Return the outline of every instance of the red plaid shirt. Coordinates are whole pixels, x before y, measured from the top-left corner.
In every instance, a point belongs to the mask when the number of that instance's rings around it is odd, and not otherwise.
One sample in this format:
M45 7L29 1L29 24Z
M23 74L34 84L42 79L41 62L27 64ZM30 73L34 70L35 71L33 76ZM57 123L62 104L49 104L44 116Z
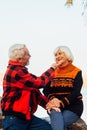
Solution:
M1 106L3 114L4 115L10 115L19 116L17 117L29 120L30 119L32 114L36 111L37 107L38 104L45 108L45 106L48 100L47 99L47 98L40 93L39 88L44 86L52 79L54 70L55 69L51 68L49 69L45 72L39 77L36 76L28 72L27 68L23 66L22 66L17 62L9 61L9 63L6 72L4 76L3 83L3 94L1 102Z

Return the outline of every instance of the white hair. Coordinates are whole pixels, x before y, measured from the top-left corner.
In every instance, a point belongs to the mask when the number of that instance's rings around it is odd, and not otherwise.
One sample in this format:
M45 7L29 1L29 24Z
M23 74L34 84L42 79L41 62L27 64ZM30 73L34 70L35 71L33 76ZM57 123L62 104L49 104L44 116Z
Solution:
M63 52L64 52L69 61L73 62L74 58L72 53L70 49L66 46L58 46L54 51L54 56L56 54L59 49Z
M12 45L9 49L9 50L8 54L10 59L16 61L18 61L16 60L23 57L25 52L24 53L24 48L26 48L26 45L24 44L16 44Z

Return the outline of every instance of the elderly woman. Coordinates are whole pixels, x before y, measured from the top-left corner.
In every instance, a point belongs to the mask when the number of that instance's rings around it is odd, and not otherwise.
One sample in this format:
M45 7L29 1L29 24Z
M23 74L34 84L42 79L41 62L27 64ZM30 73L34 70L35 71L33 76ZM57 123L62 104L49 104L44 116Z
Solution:
M64 130L68 128L66 127L77 121L80 117L83 111L83 104L81 90L83 82L82 75L82 71L77 67L72 64L73 60L73 56L71 50L66 46L60 46L56 48L54 52L54 55L56 63L60 65L55 69L54 76L54 78L50 81L44 89L43 91L46 96L48 97L49 101L47 105L46 105L49 115L50 115L51 123L53 130Z
M3 93L1 102L1 106L3 115L3 123L2 121L3 130L37 130L51 130L51 127L49 123L33 115L37 109L37 106L38 104L45 108L47 101L48 101L45 96L44 96L40 93L39 88L42 86L44 86L52 79L54 70L56 68L57 64L52 64L52 66L45 72L40 76L38 77L33 74L29 73L29 72L26 66L29 65L29 61L31 56L29 51L25 44L13 44L9 49L9 59L8 64L3 80Z

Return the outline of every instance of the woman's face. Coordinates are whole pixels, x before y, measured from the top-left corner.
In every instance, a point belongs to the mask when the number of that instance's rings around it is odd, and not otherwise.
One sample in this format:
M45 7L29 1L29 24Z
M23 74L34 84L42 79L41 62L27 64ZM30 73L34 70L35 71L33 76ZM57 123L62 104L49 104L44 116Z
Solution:
M65 65L69 64L68 58L67 58L66 54L62 51L60 50L62 49L58 49L58 50L55 54L55 60L58 65L60 62L59 68L61 66L62 67L67 66Z

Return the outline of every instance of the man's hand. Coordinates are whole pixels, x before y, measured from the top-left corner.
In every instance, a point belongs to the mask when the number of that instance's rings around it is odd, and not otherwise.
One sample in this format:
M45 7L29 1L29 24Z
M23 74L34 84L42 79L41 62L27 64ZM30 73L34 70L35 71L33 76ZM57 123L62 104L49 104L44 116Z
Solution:
M61 65L65 62L62 60L61 60L56 63L54 63L50 66L55 69L58 67L63 66Z
M54 69L56 69L58 67L57 63L54 63L50 66Z

